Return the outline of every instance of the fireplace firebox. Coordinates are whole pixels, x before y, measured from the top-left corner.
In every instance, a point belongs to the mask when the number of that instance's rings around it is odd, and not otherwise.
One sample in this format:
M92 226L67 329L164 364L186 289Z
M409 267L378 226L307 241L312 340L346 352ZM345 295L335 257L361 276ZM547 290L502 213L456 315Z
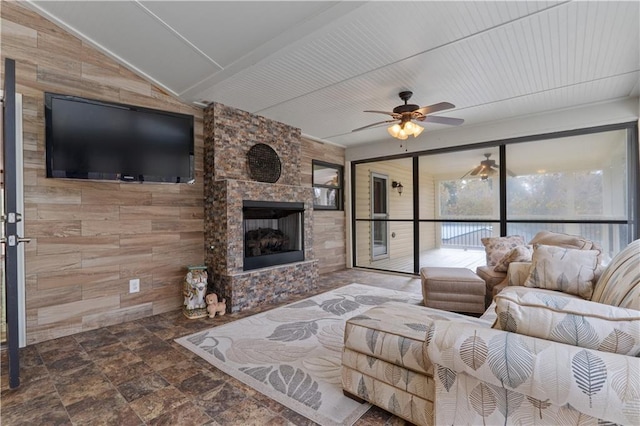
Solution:
M251 201L245 200L243 204L244 250L244 258L243 267L245 271L296 262L304 260L304 203Z

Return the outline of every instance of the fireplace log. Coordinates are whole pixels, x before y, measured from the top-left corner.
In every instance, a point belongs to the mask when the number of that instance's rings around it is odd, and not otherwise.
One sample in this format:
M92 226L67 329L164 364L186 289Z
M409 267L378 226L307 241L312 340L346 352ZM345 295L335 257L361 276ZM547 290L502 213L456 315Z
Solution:
M245 235L245 252L248 257L277 253L289 250L289 237L279 230L270 228L257 228L259 229L248 231Z

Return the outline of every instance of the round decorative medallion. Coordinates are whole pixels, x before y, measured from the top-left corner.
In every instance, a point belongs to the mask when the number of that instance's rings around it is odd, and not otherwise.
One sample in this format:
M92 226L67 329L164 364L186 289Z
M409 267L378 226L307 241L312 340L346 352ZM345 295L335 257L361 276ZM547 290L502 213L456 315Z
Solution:
M277 153L268 145L262 143L258 143L251 147L247 154L247 159L249 171L251 178L257 181L262 182L273 183L277 182L281 175L281 162Z

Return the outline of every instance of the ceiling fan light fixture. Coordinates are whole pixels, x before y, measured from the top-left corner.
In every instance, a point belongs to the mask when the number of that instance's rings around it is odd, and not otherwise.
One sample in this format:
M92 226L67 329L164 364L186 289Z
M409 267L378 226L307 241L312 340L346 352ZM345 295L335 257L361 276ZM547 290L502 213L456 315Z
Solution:
M395 124L394 124L387 129L389 134L393 137L395 138L399 138L399 134L402 129L401 125L397 123Z
M409 136L413 135L415 137L419 136L424 130L424 128L418 124L411 121L407 121L403 123L396 123L391 126L387 129L389 134L393 137L402 140L406 140Z
M413 122L409 121L408 121L404 124L403 129L406 133L410 135L413 134L415 125L414 124Z

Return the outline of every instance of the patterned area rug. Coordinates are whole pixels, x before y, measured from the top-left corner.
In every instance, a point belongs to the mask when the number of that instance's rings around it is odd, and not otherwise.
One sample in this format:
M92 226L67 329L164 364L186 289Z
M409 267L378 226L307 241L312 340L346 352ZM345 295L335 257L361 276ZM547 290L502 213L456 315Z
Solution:
M349 285L278 308L175 340L223 371L291 409L321 425L351 425L370 408L370 404L360 404L343 395L341 384L341 359L345 321L376 305L391 301L418 304L421 300L420 295L357 284Z

